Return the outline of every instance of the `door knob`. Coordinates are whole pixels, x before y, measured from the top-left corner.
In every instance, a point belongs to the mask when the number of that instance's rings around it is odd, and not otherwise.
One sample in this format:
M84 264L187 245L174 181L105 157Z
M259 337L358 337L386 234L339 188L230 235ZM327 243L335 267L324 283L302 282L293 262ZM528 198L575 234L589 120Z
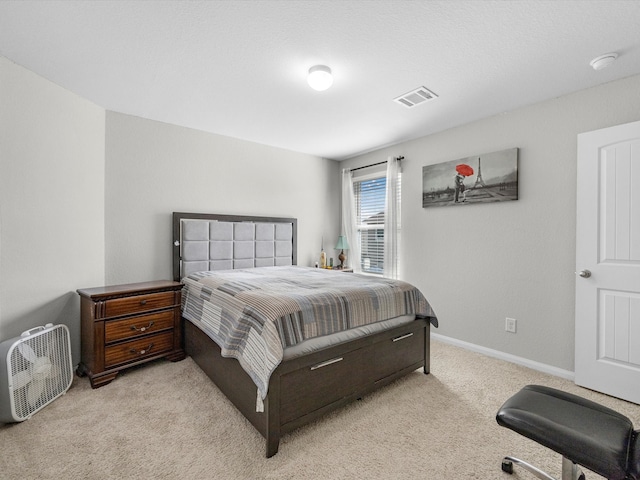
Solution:
M588 270L580 270L582 271L578 272L578 275L583 278L588 278L591 276L591 272Z

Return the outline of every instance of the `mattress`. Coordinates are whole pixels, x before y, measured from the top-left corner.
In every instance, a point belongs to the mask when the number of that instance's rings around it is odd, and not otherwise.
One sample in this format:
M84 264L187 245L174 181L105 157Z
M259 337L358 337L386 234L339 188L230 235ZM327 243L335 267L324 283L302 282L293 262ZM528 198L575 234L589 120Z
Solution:
M358 338L386 330L415 321L416 315L404 315L398 317L369 324L332 334L312 338L290 347L285 348L283 355L283 360L289 360L300 356L309 354L327 347L337 345L345 342L352 341Z

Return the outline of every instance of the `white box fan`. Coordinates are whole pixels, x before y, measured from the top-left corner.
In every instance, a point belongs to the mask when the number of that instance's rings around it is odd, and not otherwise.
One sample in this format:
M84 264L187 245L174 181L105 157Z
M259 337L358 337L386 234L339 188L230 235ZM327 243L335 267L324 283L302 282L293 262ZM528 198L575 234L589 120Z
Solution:
M0 343L0 422L8 423L24 421L66 392L70 388L73 378L69 330L65 325L48 324L25 331L19 336Z

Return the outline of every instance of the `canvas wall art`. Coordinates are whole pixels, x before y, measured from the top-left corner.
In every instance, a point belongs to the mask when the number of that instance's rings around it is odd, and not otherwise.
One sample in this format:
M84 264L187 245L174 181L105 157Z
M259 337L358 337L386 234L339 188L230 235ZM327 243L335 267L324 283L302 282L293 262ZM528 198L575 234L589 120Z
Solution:
M437 206L450 206L518 200L518 148L513 148L496 152L473 156L423 167L423 208Z

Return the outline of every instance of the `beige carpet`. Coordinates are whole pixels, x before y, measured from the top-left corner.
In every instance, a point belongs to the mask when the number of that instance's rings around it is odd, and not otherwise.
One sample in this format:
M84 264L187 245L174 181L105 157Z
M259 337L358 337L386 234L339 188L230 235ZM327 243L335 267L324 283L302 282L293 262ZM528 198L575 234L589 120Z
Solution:
M432 342L432 373L427 376L417 371L391 385L282 438L279 454L269 460L264 457L264 441L189 358L177 363L161 361L124 372L110 385L91 391L87 378L76 378L70 391L24 423L0 425L0 478L5 479L425 479L522 479L534 477L516 467L513 477L500 472L501 456L508 454L529 460L553 475L560 476L561 457L496 424L494 416L503 401L527 383L537 383L564 389L600 402L630 417L636 426L640 426L640 407L576 387L571 382L438 342ZM587 471L587 479L602 479Z

